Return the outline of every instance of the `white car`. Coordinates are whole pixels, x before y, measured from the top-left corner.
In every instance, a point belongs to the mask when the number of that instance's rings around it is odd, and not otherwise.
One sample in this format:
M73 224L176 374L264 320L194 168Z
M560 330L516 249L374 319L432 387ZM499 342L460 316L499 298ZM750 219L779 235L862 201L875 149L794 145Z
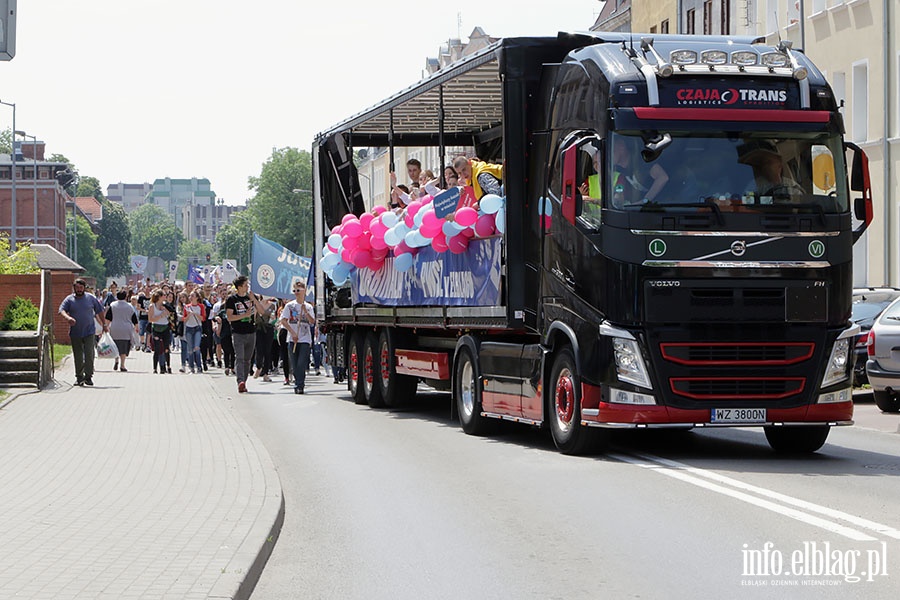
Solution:
M866 373L873 392L875 403L883 412L900 412L900 298L891 303L876 320L866 339L867 350Z

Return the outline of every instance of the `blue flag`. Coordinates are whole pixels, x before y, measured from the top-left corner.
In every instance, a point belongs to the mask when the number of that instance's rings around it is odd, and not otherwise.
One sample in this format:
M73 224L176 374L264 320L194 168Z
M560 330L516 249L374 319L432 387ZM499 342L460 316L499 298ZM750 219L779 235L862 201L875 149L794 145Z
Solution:
M204 280L200 272L193 264L189 264L188 269L187 280L190 282L202 284Z
M253 239L251 260L252 270L250 275L251 291L266 296L287 299L293 299L292 286L295 281L307 282L312 274L312 264L309 258L299 256L277 243L254 234Z

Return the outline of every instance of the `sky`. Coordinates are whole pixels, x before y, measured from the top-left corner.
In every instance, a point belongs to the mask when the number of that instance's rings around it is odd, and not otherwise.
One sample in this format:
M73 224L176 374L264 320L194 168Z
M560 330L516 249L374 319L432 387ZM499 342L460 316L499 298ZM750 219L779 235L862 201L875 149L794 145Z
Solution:
M60 153L74 163L81 174L98 178L105 194L108 184L153 182L157 178L205 177L226 204L242 204L252 196L247 177L258 175L274 148L294 147L309 151L315 134L420 80L428 57L437 57L440 46L452 37L465 41L476 26L492 37L553 36L559 31L587 31L604 5L600 0L414 2L395 0L367 1L249 0L18 0L16 55L10 62L0 62L0 101L16 103L16 128L46 142L46 155ZM0 104L0 130L12 128L12 108Z

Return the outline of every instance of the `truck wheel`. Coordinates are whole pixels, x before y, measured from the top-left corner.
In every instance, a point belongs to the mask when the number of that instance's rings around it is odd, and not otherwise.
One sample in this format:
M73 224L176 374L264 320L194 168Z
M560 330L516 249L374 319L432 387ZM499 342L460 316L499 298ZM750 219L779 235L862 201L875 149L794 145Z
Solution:
M477 365L472 352L468 347L462 346L459 351L455 365L454 382L454 392L459 421L464 432L471 435L484 435L490 432L495 425L495 421L481 415L482 407L482 385Z
M603 439L603 434L598 431L593 431L581 424L581 391L573 351L568 347L563 349L557 354L553 366L551 378L548 419L553 440L556 446L562 453L571 455L584 454L599 448Z
M416 378L408 375L401 375L396 373L395 362L395 336L390 329L386 328L381 331L378 341L378 368L376 381L380 386L384 402L388 407L397 408L411 403L415 396L418 382Z
M381 408L385 405L379 381L380 377L380 364L378 347L378 333L374 331L366 335L363 354L363 358L361 378L361 383L365 398L370 407L375 408Z
M362 404L366 403L365 395L361 381L362 375L362 348L364 344L364 337L360 331L353 331L349 340L349 346L347 352L347 367L348 389L356 404Z
M897 395L884 391L873 391L873 395L875 403L882 412L892 413L900 412L900 399Z
M764 428L766 438L772 449L781 454L806 454L815 452L821 448L829 435L830 427L826 426L811 426L795 427L785 426Z

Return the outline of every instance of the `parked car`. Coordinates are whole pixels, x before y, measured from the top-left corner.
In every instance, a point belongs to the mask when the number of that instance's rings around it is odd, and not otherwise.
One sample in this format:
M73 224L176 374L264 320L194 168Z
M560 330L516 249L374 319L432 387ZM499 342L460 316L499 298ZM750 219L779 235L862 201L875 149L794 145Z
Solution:
M866 371L876 404L883 412L900 412L900 298L891 303L880 315L867 335L867 352Z
M856 359L853 376L853 385L858 387L868 383L866 372L867 352L866 342L868 334L876 319L889 304L900 297L900 288L884 287L854 288L851 320L860 326L861 331L856 340L855 349Z

